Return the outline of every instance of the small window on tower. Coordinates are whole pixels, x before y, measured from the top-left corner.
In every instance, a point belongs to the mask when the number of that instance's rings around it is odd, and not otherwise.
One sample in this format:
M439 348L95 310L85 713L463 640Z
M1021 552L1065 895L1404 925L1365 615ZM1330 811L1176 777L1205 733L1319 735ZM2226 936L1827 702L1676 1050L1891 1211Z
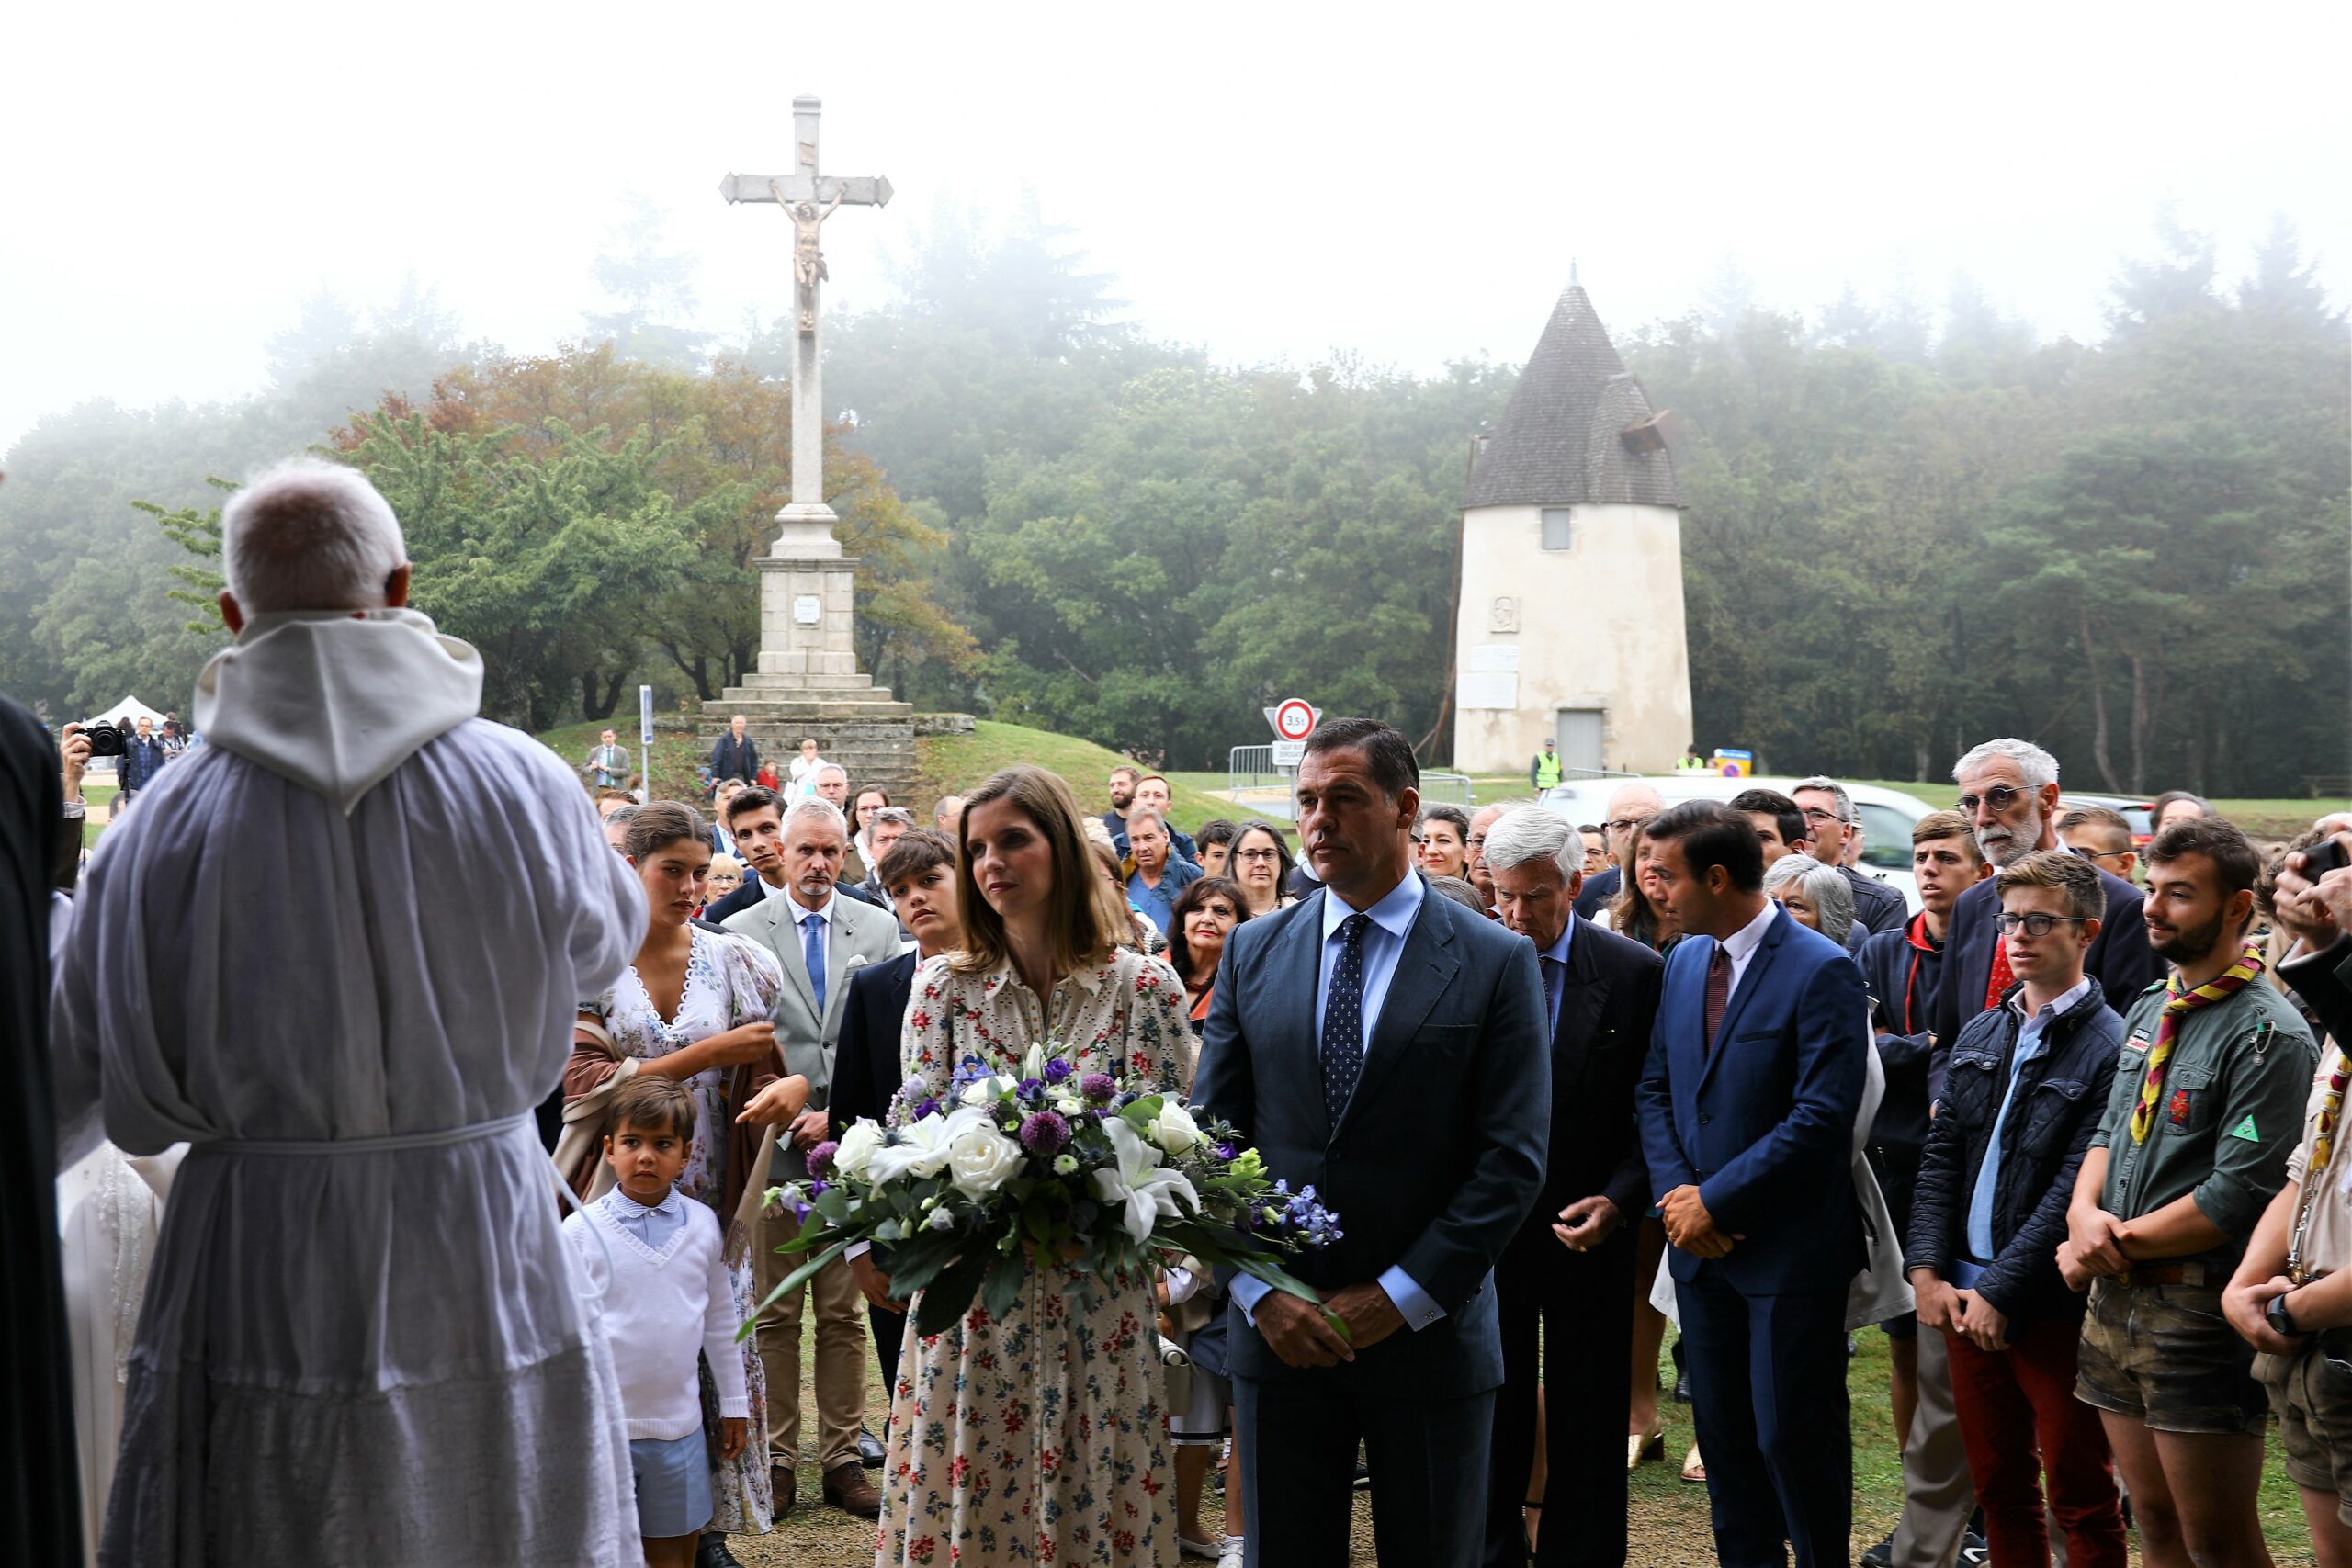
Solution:
M1566 551L1571 547L1570 508L1543 509L1542 515L1542 548L1546 551Z

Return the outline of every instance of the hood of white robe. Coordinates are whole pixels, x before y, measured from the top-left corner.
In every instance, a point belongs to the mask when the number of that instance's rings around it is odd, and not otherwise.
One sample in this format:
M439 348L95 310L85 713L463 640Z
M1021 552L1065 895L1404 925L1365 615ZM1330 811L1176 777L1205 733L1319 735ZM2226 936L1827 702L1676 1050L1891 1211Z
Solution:
M193 706L197 729L204 738L332 800L348 816L368 792L423 746L478 713L484 669L473 646L438 634L429 616L400 607L365 611L277 612L252 616L233 646L211 660L198 680Z

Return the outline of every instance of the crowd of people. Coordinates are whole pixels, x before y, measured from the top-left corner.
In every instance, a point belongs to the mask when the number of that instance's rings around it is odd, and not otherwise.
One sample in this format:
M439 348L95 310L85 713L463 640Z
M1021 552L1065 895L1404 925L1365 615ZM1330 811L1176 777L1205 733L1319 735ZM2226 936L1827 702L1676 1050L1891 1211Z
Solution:
M411 609L398 520L356 471L301 462L242 489L223 509L225 650L198 685L204 747L153 773L75 881L86 736L2 725L14 860L3 961L50 1004L16 1010L32 1185L85 1159L164 1160L152 1256L74 1309L135 1317L112 1405L74 1388L62 1279L106 1276L47 1242L11 1308L10 1455L26 1484L10 1562L205 1562L731 1564L729 1540L814 1506L874 1520L877 1563L1344 1564L1360 1484L1382 1562L1487 1568L1629 1562L1628 1473L1663 1454L1661 1352L1671 1322L1720 1562L1821 1568L1851 1559L1850 1336L1883 1332L1904 1472L1901 1523L1866 1562L2112 1565L2267 1564L2256 1496L2273 1420L2320 1564L2352 1563L2352 1185L2335 1158L2352 1011L2352 818L2329 818L2267 855L2193 795L2161 802L2149 842L2105 807L2062 806L2056 760L2027 740L1987 739L1955 762L1956 802L1912 828L1918 908L1857 865L1859 814L1835 779L1673 805L1629 781L1589 826L1534 802L1424 806L1412 745L1377 720L1326 718L1299 764L1297 825L1216 819L1180 831L1165 776L1121 765L1098 817L1054 773L1017 765L915 813L803 744L780 780L738 717L693 801L649 799L611 730L579 766L479 716L480 658ZM804 1224L772 1191L824 1176L824 1145L1052 1039L1088 1071L1144 1077L1245 1134L1272 1171L1339 1214L1343 1230L1292 1265L1321 1305L1188 1258L1087 1291L1058 1256L1037 1255L1013 1303L920 1334L881 1248L854 1247L786 1292ZM120 1426L105 1474L42 1451L75 1414Z

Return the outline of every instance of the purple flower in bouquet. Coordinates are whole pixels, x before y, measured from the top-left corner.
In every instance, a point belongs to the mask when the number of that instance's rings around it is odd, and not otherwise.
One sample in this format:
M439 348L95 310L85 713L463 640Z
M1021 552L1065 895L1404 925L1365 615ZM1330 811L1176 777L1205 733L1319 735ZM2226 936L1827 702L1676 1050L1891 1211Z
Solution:
M1117 1087L1114 1079L1108 1074L1095 1073L1087 1075L1081 1079L1080 1092L1088 1101L1102 1105L1110 1101L1117 1095Z
M836 1141L828 1139L818 1144L809 1151L807 1160L808 1168L812 1174L829 1174L840 1145Z
M808 1189L808 1192L811 1198L820 1196L831 1190L831 1184L823 1180L820 1179L811 1181Z
M1238 1150L1233 1143L1219 1143L1216 1147L1216 1156L1224 1161L1231 1162L1238 1158Z
M903 1103L913 1104L929 1096L927 1082L920 1077L910 1077L903 1081L895 1097Z
M1034 1077L1021 1079L1018 1088L1018 1093L1024 1098L1033 1097L1039 1093L1044 1086L1044 1080Z
M1060 1114L1048 1111L1033 1113L1024 1120L1020 1132L1020 1143L1028 1153L1039 1158L1050 1158L1069 1144L1071 1134L1069 1123Z
M926 1098L913 1107L914 1114L918 1119L938 1113L941 1109L941 1102L935 1098Z
M1057 1057L1046 1062L1044 1071L1045 1080L1050 1084L1059 1084L1070 1076L1075 1067L1066 1059Z

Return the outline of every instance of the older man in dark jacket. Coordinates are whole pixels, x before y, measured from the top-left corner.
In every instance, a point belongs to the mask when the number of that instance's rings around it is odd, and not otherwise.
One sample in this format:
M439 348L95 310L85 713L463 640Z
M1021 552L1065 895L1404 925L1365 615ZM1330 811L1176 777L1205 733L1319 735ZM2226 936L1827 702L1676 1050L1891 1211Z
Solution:
M2015 981L1997 1006L1973 1019L1951 1045L1942 1096L1923 1159L1905 1254L1923 1327L1944 1333L1958 1417L1995 1562L2047 1561L2048 1544L2039 1471L2047 1468L2050 1510L2065 1532L2069 1568L2123 1568L2124 1533L2098 1412L2073 1395L2085 1299L2067 1288L2054 1260L2081 1162L2101 1119L2123 1038L2123 1023L2083 969L2107 896L2095 867L2066 851L2040 851L2015 860L1999 874L2000 921Z

